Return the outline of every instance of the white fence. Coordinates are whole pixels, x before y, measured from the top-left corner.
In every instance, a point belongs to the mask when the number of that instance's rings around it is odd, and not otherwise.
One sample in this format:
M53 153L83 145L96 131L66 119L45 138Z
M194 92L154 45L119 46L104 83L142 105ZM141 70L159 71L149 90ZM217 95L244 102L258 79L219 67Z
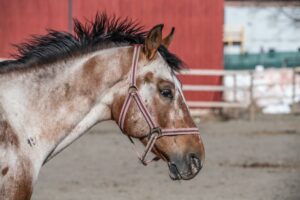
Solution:
M188 105L189 105L193 114L196 115L199 113L199 108L203 109L204 108L249 108L250 118L255 118L255 106L258 106L262 108L264 112L287 112L292 104L293 105L300 100L300 79L296 76L300 74L300 67L292 69L288 68L276 69L242 70L190 70L181 72L184 74L201 77L204 76L221 76L223 80L223 85L219 86L211 85L183 85L183 91L218 91L223 93L223 100L218 102L212 101L209 102L205 101L188 101ZM281 110L277 108L281 106Z

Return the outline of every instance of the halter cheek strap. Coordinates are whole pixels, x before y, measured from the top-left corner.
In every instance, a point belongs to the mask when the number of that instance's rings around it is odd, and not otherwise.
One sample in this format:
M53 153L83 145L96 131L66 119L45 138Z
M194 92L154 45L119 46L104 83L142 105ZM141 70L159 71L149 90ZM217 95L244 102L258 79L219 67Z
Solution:
M188 135L198 135L199 133L197 128L184 128L166 129L162 129L157 125L153 119L151 114L148 110L142 98L139 93L138 89L136 85L136 74L139 57L141 49L141 45L135 45L133 54L131 70L130 84L129 89L121 110L118 123L120 128L124 133L124 124L128 110L132 100L134 100L143 116L149 127L150 131L148 135L148 142L145 148L145 150L141 156L136 149L135 144L134 147L140 161L145 165L154 160L158 160L158 156L153 158L154 159L146 160L147 155L151 152L157 139L164 136ZM134 144L133 139L129 136L130 141Z

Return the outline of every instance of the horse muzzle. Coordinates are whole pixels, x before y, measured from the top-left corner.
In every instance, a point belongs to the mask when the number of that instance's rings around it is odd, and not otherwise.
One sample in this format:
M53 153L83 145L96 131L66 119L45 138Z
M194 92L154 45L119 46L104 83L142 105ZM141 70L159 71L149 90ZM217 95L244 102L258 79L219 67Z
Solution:
M168 163L170 175L171 180L189 180L195 177L203 167L203 163L199 155L198 155L194 153L190 153L183 156L177 156L177 155L170 157L170 161Z

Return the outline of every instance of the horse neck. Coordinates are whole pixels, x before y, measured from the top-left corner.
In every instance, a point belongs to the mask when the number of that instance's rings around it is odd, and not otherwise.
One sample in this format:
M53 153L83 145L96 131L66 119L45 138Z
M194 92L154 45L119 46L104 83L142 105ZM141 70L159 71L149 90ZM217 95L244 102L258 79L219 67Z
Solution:
M34 70L17 75L5 84L0 89L0 107L7 108L4 110L5 116L5 120L9 122L20 139L23 145L23 147L40 154L34 158L40 157L40 163L44 162L46 156L53 151L58 152L65 147L91 127L98 122L111 119L111 111L110 107L116 91L121 92L123 77L127 75L129 70L129 65L131 60L129 48L113 48L104 50L63 63L57 63L58 66L47 66L43 68Z

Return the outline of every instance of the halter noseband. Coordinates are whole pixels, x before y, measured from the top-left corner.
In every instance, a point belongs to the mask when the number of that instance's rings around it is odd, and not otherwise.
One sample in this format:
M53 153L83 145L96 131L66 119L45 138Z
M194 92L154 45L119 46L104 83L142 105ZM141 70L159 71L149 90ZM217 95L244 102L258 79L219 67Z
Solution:
M140 53L141 45L135 45L134 48L132 63L132 69L131 73L129 90L122 107L120 114L118 123L120 128L124 133L124 124L126 115L131 102L133 100L135 101L150 129L150 132L148 136L148 142L144 152L141 156L136 150L139 160L143 163L142 164L146 165L150 162L154 160L158 160L157 156L150 160L146 160L148 153L152 150L157 139L164 136L188 135L198 135L199 133L197 128L185 128L165 129L161 129L154 121L143 100L139 93L138 89L136 85L136 72ZM134 144L132 137L128 136L131 142Z

